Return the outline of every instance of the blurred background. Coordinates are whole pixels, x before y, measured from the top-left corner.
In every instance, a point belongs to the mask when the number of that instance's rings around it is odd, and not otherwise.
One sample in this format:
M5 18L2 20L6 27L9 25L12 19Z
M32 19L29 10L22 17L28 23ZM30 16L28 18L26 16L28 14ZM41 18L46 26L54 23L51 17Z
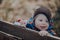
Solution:
M12 22L12 23L18 19L20 18L26 20L27 20L32 16L33 16L35 10L41 6L44 6L50 9L52 16L52 18L54 22L54 29L60 37L60 0L0 0L0 20L3 21Z

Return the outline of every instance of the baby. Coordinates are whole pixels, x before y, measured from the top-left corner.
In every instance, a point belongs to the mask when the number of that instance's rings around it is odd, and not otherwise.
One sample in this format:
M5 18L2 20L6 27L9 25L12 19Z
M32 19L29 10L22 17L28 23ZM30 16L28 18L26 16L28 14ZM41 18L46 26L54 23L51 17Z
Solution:
M54 33L52 27L50 26L51 14L50 10L48 8L44 7L39 7L41 8L38 8L35 12L31 22L29 23L27 23L26 27L33 29L40 32L38 33L42 36L55 35L56 35L55 31Z

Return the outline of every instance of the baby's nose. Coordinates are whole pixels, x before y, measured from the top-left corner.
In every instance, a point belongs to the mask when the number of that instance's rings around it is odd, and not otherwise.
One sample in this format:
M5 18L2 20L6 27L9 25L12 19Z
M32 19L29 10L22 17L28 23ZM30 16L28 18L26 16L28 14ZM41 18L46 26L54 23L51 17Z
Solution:
M42 25L46 25L45 21L43 24L42 22Z

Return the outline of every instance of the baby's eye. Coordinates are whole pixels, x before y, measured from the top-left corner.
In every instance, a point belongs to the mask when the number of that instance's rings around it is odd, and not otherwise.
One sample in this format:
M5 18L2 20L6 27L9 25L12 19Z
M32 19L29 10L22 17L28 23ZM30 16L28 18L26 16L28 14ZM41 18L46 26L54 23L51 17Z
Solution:
M44 20L38 20L42 22Z

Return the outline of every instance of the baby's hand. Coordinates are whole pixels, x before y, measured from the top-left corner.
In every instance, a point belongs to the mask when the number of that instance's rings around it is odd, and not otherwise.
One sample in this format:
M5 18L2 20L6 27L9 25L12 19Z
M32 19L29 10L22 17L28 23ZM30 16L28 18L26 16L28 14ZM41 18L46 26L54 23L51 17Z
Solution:
M52 35L46 31L41 31L39 32L40 36L47 36Z

